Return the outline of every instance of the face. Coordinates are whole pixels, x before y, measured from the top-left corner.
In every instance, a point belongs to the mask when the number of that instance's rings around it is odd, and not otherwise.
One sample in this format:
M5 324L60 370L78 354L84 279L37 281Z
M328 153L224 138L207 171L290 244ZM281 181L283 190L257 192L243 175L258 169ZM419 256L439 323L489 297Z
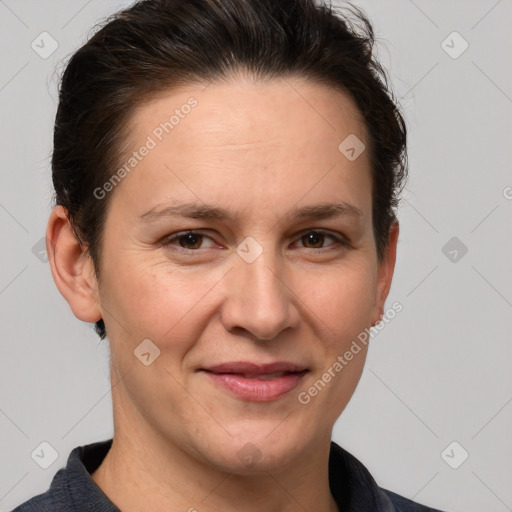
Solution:
M129 122L126 161L134 151L146 154L112 189L103 237L101 278L97 295L111 345L112 381L120 379L113 391L115 406L130 425L202 461L230 471L251 471L257 468L274 469L285 466L329 439L335 422L356 388L366 357L365 345L348 360L344 356L360 333L378 319L391 278L385 263L378 263L372 225L371 179L368 150L351 162L337 147L351 133L369 147L365 126L354 104L344 95L329 88L300 81L276 81L264 84L238 79L228 83L193 86L171 92L140 107ZM177 110L172 129L161 126ZM133 353L144 353L145 365ZM138 151L143 144L151 149Z

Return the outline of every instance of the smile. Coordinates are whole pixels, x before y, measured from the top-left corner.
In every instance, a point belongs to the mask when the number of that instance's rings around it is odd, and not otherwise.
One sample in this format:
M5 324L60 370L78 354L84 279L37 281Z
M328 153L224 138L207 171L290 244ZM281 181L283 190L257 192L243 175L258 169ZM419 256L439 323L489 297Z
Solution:
M201 369L215 386L245 401L262 402L277 400L294 389L299 383L308 370L303 367L289 363L275 363L264 365L257 365L253 363L225 363L209 368Z

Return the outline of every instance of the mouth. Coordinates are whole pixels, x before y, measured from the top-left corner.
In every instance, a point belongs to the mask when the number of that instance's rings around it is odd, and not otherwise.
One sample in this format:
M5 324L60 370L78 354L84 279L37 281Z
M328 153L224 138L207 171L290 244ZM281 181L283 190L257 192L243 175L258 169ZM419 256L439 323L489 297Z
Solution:
M279 399L288 393L296 387L308 371L306 367L292 363L284 362L279 362L268 364L259 364L244 362L232 362L200 369L210 380L217 387L242 400L256 402L265 402Z

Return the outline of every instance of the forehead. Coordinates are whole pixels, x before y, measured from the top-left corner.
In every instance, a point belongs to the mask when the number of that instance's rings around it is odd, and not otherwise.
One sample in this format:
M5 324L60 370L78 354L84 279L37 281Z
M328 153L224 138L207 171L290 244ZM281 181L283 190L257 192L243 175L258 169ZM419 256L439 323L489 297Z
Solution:
M137 106L128 124L131 139L139 139L154 131L159 132L158 125L171 121L169 133L164 128L163 138L171 132L178 138L180 134L186 135L181 142L197 145L193 136L209 135L215 138L215 144L224 144L226 149L238 149L229 147L232 142L242 150L248 148L242 144L270 143L269 135L275 135L284 140L284 138L299 140L304 137L317 145L320 141L330 142L350 133L358 134L366 139L365 123L360 112L347 94L326 85L316 84L297 78L285 78L264 82L257 82L247 77L240 77L229 81L184 86L170 91L163 91ZM193 123L193 132L185 127L191 123L190 118ZM192 97L196 106L188 108ZM202 140L203 144L208 145L208 140ZM189 117L188 123L182 122ZM286 131L280 131L284 126Z
M275 205L285 199L297 203L306 193L312 200L316 195L326 199L368 203L367 198L354 196L370 193L371 187L368 152L364 151L358 159L350 162L338 147L348 137L356 136L367 148L369 143L361 114L348 96L328 86L309 83L303 80L282 79L265 83L257 83L248 79L238 79L229 82L190 86L163 93L137 108L128 123L125 161L134 150L151 140L152 149L142 158L121 186L130 188L133 208L140 204L152 206L178 196L182 199L219 202L219 198L242 204L250 199L264 201L267 206Z

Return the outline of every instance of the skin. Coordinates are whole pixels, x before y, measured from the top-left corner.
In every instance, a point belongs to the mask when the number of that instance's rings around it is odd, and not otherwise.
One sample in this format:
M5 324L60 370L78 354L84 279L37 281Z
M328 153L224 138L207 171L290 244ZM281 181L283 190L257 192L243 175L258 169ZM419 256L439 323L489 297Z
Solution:
M295 79L261 83L239 77L225 82L173 90L141 106L130 120L128 146L131 152L141 146L157 125L194 95L199 104L112 191L103 237L101 279L97 280L89 255L78 246L62 206L54 208L47 226L48 251L54 281L79 320L91 322L104 318L111 348L111 375L114 410L114 440L112 448L92 478L123 511L187 510L210 511L337 511L328 483L329 447L333 425L353 394L363 369L367 349L363 349L305 406L297 400L298 393L308 389L348 349L359 333L379 320L390 287L395 263L398 225L392 224L386 256L378 262L372 224L371 177L368 150L351 163L337 147L351 133L369 146L365 125L352 100L329 87ZM309 369L297 388L275 401L247 402L215 386L199 367L239 360L263 363L286 361L302 364ZM178 202L214 203L233 212L232 221L170 217L145 222L140 218L145 212ZM293 216L298 207L343 201L361 210L361 215L303 221ZM148 337L160 349L160 356L146 367L134 355L134 349ZM263 250L260 256L249 264L235 250L250 235ZM176 241L163 247L162 239L189 229L201 230L201 236L184 248ZM238 454L249 442L259 459L249 467ZM313 243L304 235L317 228L330 232ZM349 246L340 245L329 235L346 237Z

